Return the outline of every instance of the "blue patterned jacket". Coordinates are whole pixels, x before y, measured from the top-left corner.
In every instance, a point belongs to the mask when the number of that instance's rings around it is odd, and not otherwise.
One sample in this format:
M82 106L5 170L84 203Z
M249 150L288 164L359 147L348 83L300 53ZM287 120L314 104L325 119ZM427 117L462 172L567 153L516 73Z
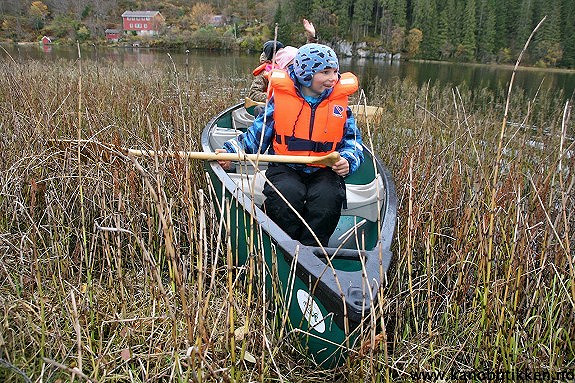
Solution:
M273 145L273 140L275 136L273 111L274 113L274 98L272 97L268 103L266 112L259 115L248 130L237 137L224 143L223 148L229 152L237 152L241 150L248 154L263 153L274 154ZM364 159L361 134L358 128L354 117L348 107L348 117L345 123L343 137L337 149L341 156L349 162L349 166L350 174L356 171ZM310 105L318 104L331 94L332 89L327 89L316 99L312 99L313 104L311 103L309 98L306 99ZM319 168L298 164L288 164L294 168L309 173L315 172ZM295 82L299 94L302 98L299 83ZM293 71L291 75L293 81ZM264 127L264 117L266 122Z

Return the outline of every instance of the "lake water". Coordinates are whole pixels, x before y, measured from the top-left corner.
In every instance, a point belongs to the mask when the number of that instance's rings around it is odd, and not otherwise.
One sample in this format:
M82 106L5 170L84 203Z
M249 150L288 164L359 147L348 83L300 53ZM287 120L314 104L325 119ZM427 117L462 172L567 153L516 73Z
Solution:
M481 89L486 87L493 90L506 93L512 72L512 68L499 66L429 62L394 62L378 59L339 58L342 71L351 71L359 77L362 86L366 86L371 80L378 77L384 82L397 78L402 79L409 78L420 86L428 83L432 84L436 82L457 86L464 84L469 89ZM142 48L100 48L87 46L81 48L83 59L106 61L110 60L122 65L153 65L164 62L170 64L172 60L178 66L184 66L187 61L190 68L201 68L208 72L214 70L225 77L240 78L251 72L258 63L258 54L218 53L193 50L189 54ZM516 74L514 86L524 89L529 97L534 96L540 86L543 90L551 89L555 94L562 90L564 99L572 97L575 90L575 71L564 71L521 69ZM0 61L9 59L7 53L15 60L33 59L50 61L59 58L74 60L78 57L77 48L67 46L43 46L36 44L28 45L1 45L5 49L0 49Z

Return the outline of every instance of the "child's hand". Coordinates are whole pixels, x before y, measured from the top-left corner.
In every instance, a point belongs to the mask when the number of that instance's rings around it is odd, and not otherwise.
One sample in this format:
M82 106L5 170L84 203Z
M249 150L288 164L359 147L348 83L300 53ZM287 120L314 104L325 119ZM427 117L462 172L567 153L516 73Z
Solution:
M218 160L218 164L225 170L230 170L231 168L231 161L227 160ZM227 153L227 150L223 149L217 149L216 148L215 153Z
M315 28L313 24L306 19L303 19L303 25L306 35L309 37L315 38Z
M349 172L349 162L344 158L342 158L332 166L332 170L341 176L346 176Z

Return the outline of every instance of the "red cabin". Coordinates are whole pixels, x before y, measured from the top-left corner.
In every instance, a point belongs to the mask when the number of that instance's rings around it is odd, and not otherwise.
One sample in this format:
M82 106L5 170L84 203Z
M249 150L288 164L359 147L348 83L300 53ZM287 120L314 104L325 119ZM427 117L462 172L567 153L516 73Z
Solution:
M119 40L121 33L121 31L117 29L106 29L105 32L106 39L109 41L116 42Z
M41 40L41 43L44 45L48 45L52 44L52 40L51 38L47 36L43 36Z
M159 11L126 11L122 14L123 22L123 30L126 32L134 31L138 36L154 35L158 34L166 19L161 15Z

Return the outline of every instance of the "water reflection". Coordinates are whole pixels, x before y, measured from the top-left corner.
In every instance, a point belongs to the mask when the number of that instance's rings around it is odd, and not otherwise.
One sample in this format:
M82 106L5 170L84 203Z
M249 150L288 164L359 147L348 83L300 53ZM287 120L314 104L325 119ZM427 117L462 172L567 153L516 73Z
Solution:
M351 70L361 78L371 79L378 75L384 81L390 80L394 78L409 79L419 86L434 85L436 82L443 85L462 86L470 90L491 89L497 93L506 92L514 69L509 66L495 66L471 64L464 64L429 62L400 62L395 61L362 59L358 60L344 59L342 63L342 68ZM563 92L563 97L568 98L572 96L575 89L575 71L554 71L536 70L528 68L521 68L516 73L514 81L514 87L523 89L529 97L533 97L538 90L543 91Z
M401 62L384 59L340 58L341 71L353 71L359 78L364 89L371 80L378 78L387 83L395 79L409 79L419 86L432 85L437 82L454 86L463 86L472 90L488 88L498 93L506 91L512 74L512 67L426 62ZM207 73L214 71L220 75L235 78L247 77L258 63L258 53L250 55L192 50L187 56L184 52L172 52L138 47L120 48L102 48L94 46L81 47L82 58L87 60L110 61L118 65L139 65L146 66L164 64L182 67L188 63L190 69L200 69ZM539 88L557 93L562 91L564 98L570 98L575 89L575 71L565 72L522 69L516 73L515 86L524 89L527 96L533 97ZM15 60L53 60L59 58L74 60L78 58L77 48L64 46L31 44L29 45L2 45ZM6 53L0 49L0 57L5 58Z

